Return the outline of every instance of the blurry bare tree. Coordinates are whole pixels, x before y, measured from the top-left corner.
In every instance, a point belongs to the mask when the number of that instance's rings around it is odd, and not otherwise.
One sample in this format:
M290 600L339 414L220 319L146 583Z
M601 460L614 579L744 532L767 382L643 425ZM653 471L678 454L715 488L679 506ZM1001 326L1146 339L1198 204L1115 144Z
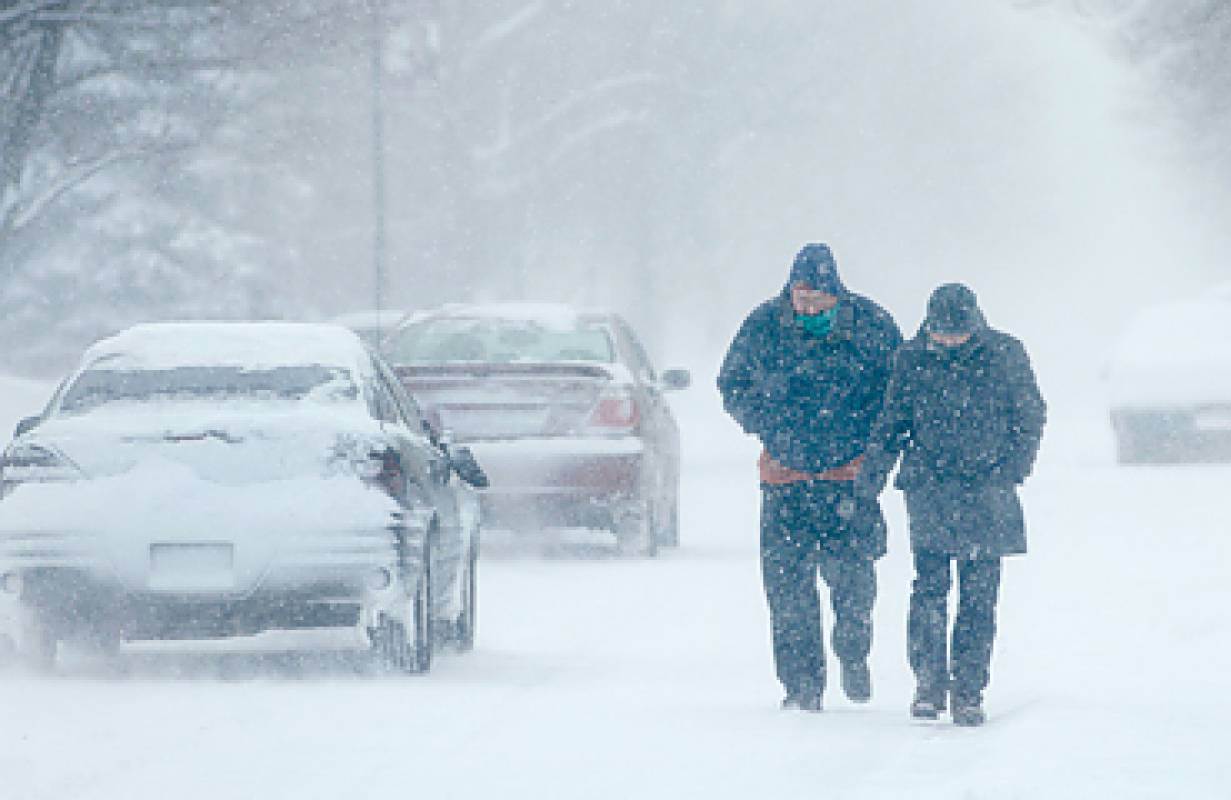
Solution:
M287 180L252 158L244 145L243 110L263 99L276 58L299 47L302 36L321 38L322 19L306 5L182 0L20 0L0 10L0 274L0 327L6 341L24 343L4 350L5 362L28 371L57 370L82 344L132 322L150 318L269 316L288 305L271 290L281 269L293 259L293 246L258 235L235 196L256 185Z
M250 3L239 0L17 0L0 12L0 317L6 340L32 343L2 356L11 366L60 368L64 355L99 335L141 318L311 313L304 303L330 309L330 299L310 294L324 272L347 286L364 280L370 215L363 206L371 175L365 147L368 0L338 0L326 9L305 0ZM693 12L665 14L657 2L624 3L596 11L558 0L388 0L385 40L391 77L389 131L394 158L395 252L403 304L499 297L567 299L640 307L667 266L666 241L685 242L700 212L691 192L722 139L706 132L691 60L713 56L688 42L711 22Z
M1123 39L1130 55L1157 73L1162 91L1172 99L1187 119L1206 153L1217 156L1225 167L1231 168L1231 70L1231 6L1223 0L1141 0L1118 9Z
M1027 8L1069 6L1106 32L1115 50L1152 78L1155 88L1184 125L1199 170L1218 169L1231 179L1231 78L1231 5L1224 0L1013 0ZM1216 202L1221 206L1231 199L1231 190L1224 190L1225 197ZM1222 186L1231 184L1224 177Z
M676 313L677 297L705 307L727 290L714 267L717 218L743 206L723 194L741 192L741 162L785 142L803 148L854 147L831 140L843 106L889 85L862 86L857 71L817 45L847 25L866 25L853 6L780 0L672 3L655 0L379 0L384 28L374 41L371 0L0 0L0 336L24 346L0 351L8 366L62 368L64 358L98 335L139 319L176 317L319 316L372 302L372 42L383 54L389 267L386 297L402 308L473 299L562 300L616 307L648 331ZM1156 65L1194 115L1230 117L1222 49L1228 12L1211 0L1080 0L1085 13L1113 19L1134 53ZM759 243L726 260L755 270ZM1044 0L1006 0L1030 8ZM785 265L766 263L776 277Z
M626 2L593 7L575 3L510 0L471 2L438 2L420 24L431 68L416 97L418 113L404 121L404 132L432 156L420 161L419 188L410 195L439 209L408 250L422 255L407 265L416 284L443 287L427 300L512 298L569 300L618 306L649 324L660 311L653 303L659 282L678 273L671 265L703 227L696 189L722 140L721 132L704 128L703 111L709 76L698 74L715 55L694 43L707 40L714 18L649 2Z

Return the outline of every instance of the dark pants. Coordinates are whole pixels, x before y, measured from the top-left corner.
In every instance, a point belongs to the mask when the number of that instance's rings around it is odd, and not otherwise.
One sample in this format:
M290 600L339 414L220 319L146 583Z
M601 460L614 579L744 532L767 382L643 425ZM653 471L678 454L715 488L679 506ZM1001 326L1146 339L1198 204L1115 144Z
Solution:
M843 524L829 503L802 509L783 507L773 489L763 492L761 527L761 559L763 582L770 609L774 658L778 678L789 693L822 692L826 674L817 573L828 584L835 621L832 639L834 654L843 662L862 662L868 657L872 639L872 611L876 593L875 561L829 540L825 533L827 521L833 525L831 532L837 537ZM808 520L800 519L801 512L807 514Z
M937 693L947 686L952 690L955 703L979 702L990 678L990 664L996 625L995 610L1000 586L1001 562L999 557L969 559L953 557L943 553L915 551L914 558L916 576L913 583L908 622L909 661L920 687ZM956 562L959 586L957 615L952 631L951 647L948 643L948 597L951 586L952 562Z

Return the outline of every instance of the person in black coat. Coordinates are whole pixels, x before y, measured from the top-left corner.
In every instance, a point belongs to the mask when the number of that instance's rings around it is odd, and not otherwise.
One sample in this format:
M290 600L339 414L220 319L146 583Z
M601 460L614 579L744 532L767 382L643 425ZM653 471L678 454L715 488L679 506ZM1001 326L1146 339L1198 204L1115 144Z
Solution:
M981 697L989 681L1002 557L1026 552L1024 515L1016 490L1032 472L1047 412L1025 349L1018 339L987 326L973 291L961 284L946 284L932 292L923 328L896 354L884 407L873 430L867 464L856 488L864 494L878 494L899 454L903 459L894 485L905 493L915 571L908 622L908 653L918 683L911 714L919 718L936 718L951 698L954 723L977 726L985 720ZM957 567L959 598L951 645L947 644L948 598L953 563Z
M886 526L876 496L856 497L853 480L858 473L873 422L882 404L892 357L902 338L891 316L872 300L845 289L829 246L812 243L799 252L782 293L760 305L745 320L728 351L717 382L727 412L763 445L759 465L762 495L761 522L761 560L764 585L770 609L774 657L778 677L786 691L783 708L820 710L826 675L817 580L818 571L829 586L835 617L833 648L842 665L842 687L851 701L866 702L872 694L867 662L872 636L872 610L876 592L874 562L885 553Z

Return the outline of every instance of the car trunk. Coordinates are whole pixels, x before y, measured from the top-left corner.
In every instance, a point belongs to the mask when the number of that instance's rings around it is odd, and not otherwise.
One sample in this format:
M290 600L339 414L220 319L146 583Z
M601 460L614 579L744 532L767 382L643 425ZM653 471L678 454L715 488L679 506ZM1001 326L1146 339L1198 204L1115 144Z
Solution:
M612 372L599 364L509 364L466 363L397 367L396 372L407 389L443 429L451 430L458 441L472 441L542 437L564 437L579 434L587 427L599 398L613 381Z
M250 412L246 414L231 414L201 409L161 413L153 409L142 415L130 414L107 417L101 415L65 420L48 429L45 436L89 476L94 478L125 473L139 465L154 462L179 464L200 478L225 485L240 485L305 476L319 476L326 472L326 461L337 441L338 418L310 415Z

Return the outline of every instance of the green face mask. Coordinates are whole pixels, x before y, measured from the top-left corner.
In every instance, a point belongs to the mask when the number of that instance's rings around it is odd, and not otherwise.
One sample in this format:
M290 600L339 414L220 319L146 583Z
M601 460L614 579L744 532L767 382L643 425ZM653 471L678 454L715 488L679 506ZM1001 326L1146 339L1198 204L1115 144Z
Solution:
M795 314L795 320L809 335L819 338L827 337L832 329L837 310L837 306L831 309L815 315Z

